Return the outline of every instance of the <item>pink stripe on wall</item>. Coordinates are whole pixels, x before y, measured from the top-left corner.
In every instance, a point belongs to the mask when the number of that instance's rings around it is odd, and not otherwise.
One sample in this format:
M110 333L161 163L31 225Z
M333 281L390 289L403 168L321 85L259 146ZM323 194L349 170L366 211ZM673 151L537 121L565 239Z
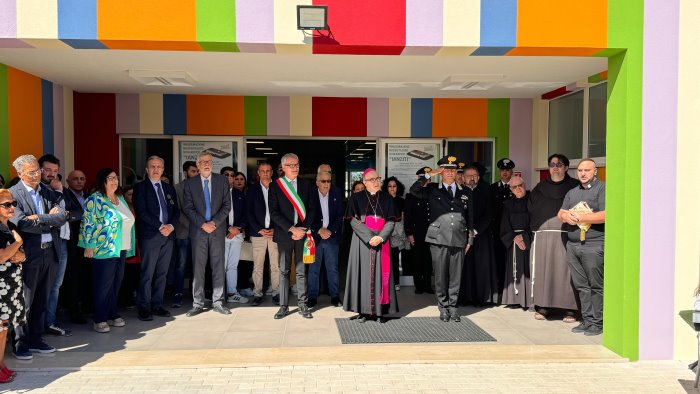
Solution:
M532 99L510 99L509 150L509 158L516 163L515 171L521 171L524 180L529 190L536 186L531 178L532 158L532 118L533 104ZM538 178L535 182L539 182Z
M236 38L237 44L241 52L252 52L256 53L265 52L275 53L274 38L274 0L236 0Z
M378 137L389 137L389 98L367 98L367 136Z
M57 84L53 84L53 90L52 94L53 98L53 128L54 132L53 136L54 144L54 155L62 160L63 167L62 171L65 177L68 170L65 166L65 158L66 160L64 137L65 139L64 120L64 110L63 91L63 87Z
M268 126L267 135L270 136L290 136L290 101L289 97L275 97L271 96L267 98L267 128Z
M0 38L17 38L16 8L16 0L0 0Z
M442 46L443 36L443 0L406 0L406 47L402 53L404 55L432 55Z
M679 0L644 0L643 91L642 108L642 166L640 237L639 359L673 359L674 309L675 254L676 174L660 164L676 156L677 132L678 64L678 28L679 18Z
M116 132L119 134L136 134L140 133L140 109L139 94L116 94Z

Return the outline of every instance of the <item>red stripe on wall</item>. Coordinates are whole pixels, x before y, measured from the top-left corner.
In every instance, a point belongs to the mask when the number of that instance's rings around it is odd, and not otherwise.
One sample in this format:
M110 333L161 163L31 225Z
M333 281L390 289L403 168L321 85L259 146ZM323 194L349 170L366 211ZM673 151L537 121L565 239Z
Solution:
M116 94L92 93L82 93L74 92L73 100L74 120L74 152L75 168L83 171L87 178L87 185L92 185L98 170L105 167L109 167L115 170L120 176L122 171L119 167L119 140L116 131Z
M352 98L312 97L312 132L313 136L336 136L363 137L367 136L367 98Z
M566 87L562 87L544 94L541 97L541 99L546 100L554 99L555 98L563 95L569 93L569 92Z

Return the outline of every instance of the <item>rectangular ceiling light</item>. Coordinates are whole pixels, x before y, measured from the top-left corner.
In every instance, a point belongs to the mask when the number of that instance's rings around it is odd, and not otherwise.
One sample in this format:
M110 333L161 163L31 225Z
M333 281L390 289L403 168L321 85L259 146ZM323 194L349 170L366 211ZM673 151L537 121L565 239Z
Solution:
M264 144L264 141L253 140L250 140L246 141L246 144Z
M328 30L327 19L328 6L322 6L297 5L297 30Z
M270 151L274 149L270 147L255 147L256 150L260 151L264 151L268 150Z

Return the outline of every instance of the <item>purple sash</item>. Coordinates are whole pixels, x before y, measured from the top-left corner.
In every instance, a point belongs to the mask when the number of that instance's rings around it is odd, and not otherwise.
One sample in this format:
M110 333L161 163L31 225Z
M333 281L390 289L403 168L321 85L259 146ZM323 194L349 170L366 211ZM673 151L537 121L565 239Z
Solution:
M389 288L389 281L391 269L391 262L389 242L384 242L381 247L381 287L380 304L384 305L390 303ZM365 225L370 229L378 231L382 229L385 223L385 219L380 217L378 218L369 215L365 217ZM374 285L375 282L373 278L374 276L375 268L373 263L375 262L374 256L375 250L371 248L370 253L370 269L371 293L373 293ZM374 294L371 294L370 302L374 302Z

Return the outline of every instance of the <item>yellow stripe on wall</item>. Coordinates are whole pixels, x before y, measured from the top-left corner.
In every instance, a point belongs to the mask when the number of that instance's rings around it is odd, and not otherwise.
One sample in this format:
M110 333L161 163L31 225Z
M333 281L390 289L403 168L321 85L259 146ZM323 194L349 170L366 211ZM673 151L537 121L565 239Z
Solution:
M444 0L443 5L443 47L472 47L477 48L480 44L480 0Z
M297 22L296 9L297 5L312 5L312 0L287 0L283 1L274 1L274 39L277 53L312 54L312 43L304 44L304 37L302 31L297 30Z
M17 37L24 39L51 39L57 41L58 33L58 14L56 1L34 0L16 0L17 26Z
M389 98L389 137L410 137L411 131L411 98Z
M140 131L143 134L164 134L163 115L163 98L162 94L156 93L141 93L139 96Z
M308 96L297 96L293 97L290 97L290 136L312 136L312 97Z

